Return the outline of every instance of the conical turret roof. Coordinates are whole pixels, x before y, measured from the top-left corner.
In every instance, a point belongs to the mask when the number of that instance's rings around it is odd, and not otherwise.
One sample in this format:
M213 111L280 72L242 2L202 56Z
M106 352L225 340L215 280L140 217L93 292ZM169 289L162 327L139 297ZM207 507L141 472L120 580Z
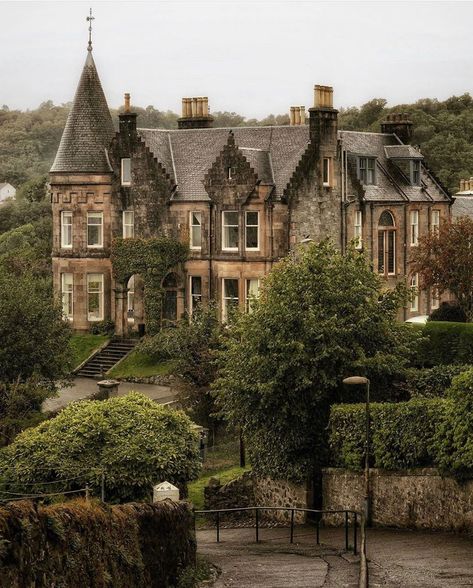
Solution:
M51 172L74 173L104 173L112 171L106 153L114 133L114 129L110 113L92 55L91 50L89 50L80 80L61 140Z

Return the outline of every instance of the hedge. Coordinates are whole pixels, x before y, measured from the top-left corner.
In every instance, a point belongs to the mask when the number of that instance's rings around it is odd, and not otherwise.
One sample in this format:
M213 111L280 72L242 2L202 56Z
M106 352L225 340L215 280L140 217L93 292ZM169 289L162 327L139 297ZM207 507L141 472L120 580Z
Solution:
M396 403L372 403L370 407L370 452L371 458L369 466L392 470L420 467L427 467L436 465L435 435L444 416L446 401L441 399L416 399L408 402ZM329 423L329 442L331 454L331 465L358 471L363 468L365 456L365 404L332 405Z
M162 588L176 586L182 571L195 564L196 545L193 536L193 519L189 506L182 502L178 504L169 502L154 504L132 503L110 507L93 502L75 500L66 503L43 507L28 501L12 502L0 508L0 586L47 588L54 586L65 588L87 587L92 588L103 588L108 585L117 588L143 587Z
M444 397L451 384L454 377L466 371L472 367L471 365L455 364L450 365L439 365L431 368L409 369L406 375L405 389L408 394L408 398L437 398Z
M473 354L473 323L438 322L430 321L422 328L422 332L425 338L419 347L419 351L416 362L419 367L431 367L441 364L468 364L472 362Z

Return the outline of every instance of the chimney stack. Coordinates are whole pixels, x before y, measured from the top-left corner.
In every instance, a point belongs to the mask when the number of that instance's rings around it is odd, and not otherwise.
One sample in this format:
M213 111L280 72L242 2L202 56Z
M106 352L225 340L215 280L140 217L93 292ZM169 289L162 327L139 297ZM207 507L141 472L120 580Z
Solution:
M403 144L409 144L411 140L413 123L408 117L408 113L393 113L387 115L385 120L381 124L381 133L396 134Z
M305 106L290 106L290 126L294 126L305 125Z
M336 156L338 121L338 111L333 108L333 89L331 86L319 85L314 85L314 107L309 109L309 121L311 142L316 146L321 146L326 145L328 149L332 153L331 158Z
M333 108L333 88L329 86L315 85L314 88L314 108Z
M208 97L193 97L191 98L182 98L182 117L178 119L178 129L184 129L208 128L212 127L213 117L209 115Z
M130 93L125 93L124 98L124 108L123 112L119 116L119 131L121 135L130 137L132 134L136 133L137 124L136 123L137 117L136 113L131 112L131 100Z

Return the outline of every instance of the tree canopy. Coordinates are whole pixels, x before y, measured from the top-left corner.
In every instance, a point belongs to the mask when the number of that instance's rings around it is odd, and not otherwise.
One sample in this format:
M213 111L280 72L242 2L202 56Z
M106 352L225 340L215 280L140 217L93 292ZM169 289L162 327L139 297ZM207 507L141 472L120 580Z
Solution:
M254 303L253 313L239 315L229 330L218 358L219 369L214 388L223 415L235 425L241 426L248 441L253 466L258 472L278 478L307 479L324 461L324 449L329 405L340 399L342 377L350 375L367 375L372 379L374 393L403 372L416 346L417 336L414 330L396 322L396 313L404 295L402 291L383 292L380 278L372 272L364 256L353 250L342 256L328 241L298 251L279 262L263 281L260 299Z
M0 452L0 462L3 478L20 489L23 484L34 484L39 481L70 480L61 486L65 489L81 488L88 482L94 492L99 496L102 474L104 472L107 501L119 500L124 501L142 499L150 496L153 485L165 480L181 486L197 476L200 466L198 435L192 429L190 420L184 413L162 406L140 394L132 393L125 396L102 401L81 401L70 404L54 418L20 434L12 444ZM43 492L44 485L36 489Z
M412 271L420 273L421 288L436 288L440 293L448 290L454 297L467 316L469 321L473 320L473 219L466 217L441 224L437 231L423 236L419 239L419 243L412 255Z

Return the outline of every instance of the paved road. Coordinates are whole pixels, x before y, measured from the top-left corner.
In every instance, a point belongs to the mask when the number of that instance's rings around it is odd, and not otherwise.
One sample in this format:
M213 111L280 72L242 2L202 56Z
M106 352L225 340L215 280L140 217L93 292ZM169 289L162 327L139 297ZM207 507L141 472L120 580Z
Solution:
M215 531L198 531L198 551L222 569L222 574L215 584L216 588L237 587L248 588L257 586L261 588L277 588L288 585L292 588L320 587L329 588L350 588L357 585L358 564L353 563L353 558L346 560L337 550L343 543L343 529L321 529L322 551L313 547L313 528L297 528L296 533L296 547L288 545L289 529L265 529L261 531L262 545L254 544L254 529L222 529L221 544L215 543ZM458 588L473 585L473 538L454 534L378 529L369 529L368 534L368 552L370 575L370 588L384 587L393 588Z
M89 397L97 391L97 381L90 378L75 378L71 387L61 389L58 397L46 400L43 405L43 410L50 411L57 410L64 407L71 402ZM119 387L119 395L124 395L131 391L141 392L150 398L160 403L168 402L175 399L176 393L171 387L148 384L139 384L123 382Z

